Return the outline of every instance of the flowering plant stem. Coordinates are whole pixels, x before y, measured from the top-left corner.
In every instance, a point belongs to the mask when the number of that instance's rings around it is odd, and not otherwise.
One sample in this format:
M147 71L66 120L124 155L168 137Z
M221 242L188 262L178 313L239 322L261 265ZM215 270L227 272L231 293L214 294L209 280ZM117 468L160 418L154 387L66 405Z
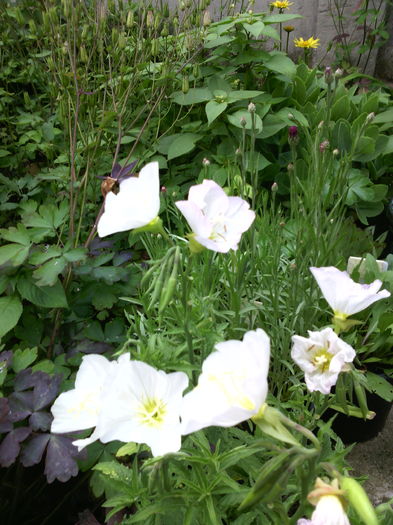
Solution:
M184 324L183 323L188 353L189 360L192 367L195 363L192 337L190 329L190 305L189 303L193 277L192 276L193 261L195 256L191 254L186 260L182 273L182 301ZM195 385L197 381L196 372L194 369L192 375L192 380Z

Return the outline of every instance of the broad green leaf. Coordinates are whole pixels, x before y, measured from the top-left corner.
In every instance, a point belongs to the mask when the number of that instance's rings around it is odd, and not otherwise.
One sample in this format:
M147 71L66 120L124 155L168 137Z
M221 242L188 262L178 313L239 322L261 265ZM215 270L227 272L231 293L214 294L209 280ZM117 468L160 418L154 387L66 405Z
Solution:
M275 134L283 128L287 126L286 122L283 122L283 120L277 116L272 114L268 114L263 121L263 129L261 135L260 133L260 138L266 138L271 136Z
M188 153L194 149L196 141L200 138L200 135L190 133L186 133L180 135L173 141L169 147L168 152L168 160L171 160L187 153Z
M37 347L34 348L18 349L14 351L12 363L12 367L16 373L20 372L20 371L25 369L35 361L37 357Z
M56 282L59 276L63 271L66 266L67 262L64 257L58 257L50 260L45 263L33 272L33 276L37 280L36 284L41 287L44 286L53 286Z
M29 247L19 244L7 244L7 245L0 247L0 265L2 265L9 261L14 266L18 266L22 264L28 255L29 251Z
M206 105L205 109L208 120L208 122L209 126L220 114L224 112L228 105L227 102L217 102L214 100L210 100Z
M392 107L387 110L383 112L376 115L373 121L373 123L377 124L386 123L391 123L392 125L393 119L393 109Z
M207 88L191 88L186 94L181 91L176 92L171 95L171 98L173 98L174 102L180 105L190 105L199 103L204 102L211 99L212 95L211 91Z
M350 152L352 145L351 129L349 123L343 119L338 119L335 124L332 133L332 148L338 148L340 152L346 153Z
M3 157L11 155L11 152L8 151L3 149L0 149L0 158Z
M266 16L264 19L264 23L267 24L283 23L292 20L296 19L303 18L301 15L295 14L276 14L274 15Z
M19 223L16 228L14 227L10 227L7 229L0 229L0 236L4 239L9 241L13 243L18 243L27 246L31 245L31 240L29 236L29 232L28 231L23 224Z
M54 286L46 286L40 287L33 283L32 280L27 277L20 277L17 282L17 289L23 298L38 306L48 308L67 308L68 306L64 289L59 280L57 280Z
M347 94L345 94L334 102L331 111L331 116L332 120L337 120L340 118L346 119L349 115L351 111L351 108L349 98Z
M82 248L75 248L63 253L63 257L69 262L77 262L85 260L87 256L87 252L85 248L81 247Z
M260 36L263 31L265 27L265 24L261 21L257 21L253 23L252 24L244 22L242 24L244 29L256 38Z
M32 253L29 258L29 263L34 265L38 265L42 264L52 258L61 256L62 252L61 248L56 246L50 246L48 247L40 246L38 250Z
M8 296L0 297L0 338L2 337L13 328L15 327L23 311L23 307L21 302L19 298L15 296Z
M239 110L232 114L227 116L228 119L231 124L239 128L243 128L241 121L245 118L245 124L244 128L248 130L252 130L252 118L250 112L245 109L243 110ZM256 133L260 133L262 130L262 120L257 113L254 113L255 121L255 129Z
M296 66L292 60L286 55L282 53L278 53L274 55L266 62L264 64L266 68L273 71L284 75L291 78L296 74Z
M116 457L123 457L128 455L132 455L138 452L139 448L140 448L139 444L131 442L130 442L120 447L116 454Z
M236 39L235 35L225 35L219 36L214 34L210 34L206 39L204 46L205 48L209 49L222 45L226 44Z
M379 396L385 400L389 402L393 402L393 385L389 382L383 377L379 375L369 372L367 372L366 375L367 383L371 390Z
M230 103L241 100L246 100L251 99L263 94L263 92L261 91L245 90L241 90L237 91L232 91L228 93L228 97L227 99L228 103Z

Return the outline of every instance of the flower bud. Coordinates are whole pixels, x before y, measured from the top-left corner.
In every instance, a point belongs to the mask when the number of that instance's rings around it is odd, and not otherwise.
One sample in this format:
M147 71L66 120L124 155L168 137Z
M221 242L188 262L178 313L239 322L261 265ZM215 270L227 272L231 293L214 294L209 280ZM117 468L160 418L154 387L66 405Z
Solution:
M294 170L294 166L293 163L289 163L287 166L287 171L290 172Z
M146 18L146 26L148 27L152 27L154 23L154 16L152 11L150 9L147 13Z
M285 26L283 27L284 31L286 31L288 33L292 32L293 30L294 32L294 27L292 26Z
M184 94L188 93L189 89L189 79L187 75L184 75L182 79L182 91Z
M208 27L211 23L211 15L209 11L207 10L205 10L203 16L203 27Z
M343 70L339 68L335 71L334 75L336 79L337 77L337 79L342 77L343 75Z
M245 127L247 122L246 121L245 117L243 115L240 120L240 125L243 127Z
M373 121L375 117L375 113L373 112L372 112L368 114L366 119L366 123L369 123Z
M340 152L339 149L335 148L332 152L333 156L338 156Z
M203 158L202 163L203 167L207 168L210 164L210 160L207 158Z
M324 74L325 81L329 86L333 81L333 74L332 69L330 66L326 66Z
M248 106L248 110L250 113L254 113L256 111L256 107L254 103L252 102L250 102Z
M275 182L274 182L271 187L271 191L274 193L276 193L278 190L278 184Z
M322 153L328 149L330 145L330 142L328 140L324 140L324 141L320 143L319 148L320 152Z
M288 131L288 140L290 144L297 144L299 140L298 131L298 127L296 126L289 126Z
M126 23L126 27L131 28L133 26L134 20L134 13L133 11L129 11L127 15Z

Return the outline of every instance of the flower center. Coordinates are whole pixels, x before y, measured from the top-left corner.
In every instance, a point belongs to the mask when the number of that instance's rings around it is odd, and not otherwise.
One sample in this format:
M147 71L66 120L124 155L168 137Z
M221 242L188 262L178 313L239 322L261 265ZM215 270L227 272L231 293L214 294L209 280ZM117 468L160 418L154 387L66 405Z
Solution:
M165 403L160 399L153 398L149 398L142 402L137 411L137 416L141 423L141 424L146 425L152 427L157 427L161 426L165 419L167 412L167 408Z
M333 356L333 354L329 353L327 348L323 347L316 350L312 356L311 360L315 367L321 371L321 372L325 372L329 370L331 360Z

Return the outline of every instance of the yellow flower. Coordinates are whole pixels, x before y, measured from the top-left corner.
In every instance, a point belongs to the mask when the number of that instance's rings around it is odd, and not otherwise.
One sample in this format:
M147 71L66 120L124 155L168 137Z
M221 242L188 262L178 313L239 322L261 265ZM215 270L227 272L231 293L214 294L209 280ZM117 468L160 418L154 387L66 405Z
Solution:
M286 9L293 5L293 2L289 2L288 0L277 0L273 2L271 2L270 6L273 7L275 7L279 9Z
M294 39L294 43L296 47L305 48L317 48L319 45L319 38L315 39L311 36L308 40L304 40L301 36L299 39Z

